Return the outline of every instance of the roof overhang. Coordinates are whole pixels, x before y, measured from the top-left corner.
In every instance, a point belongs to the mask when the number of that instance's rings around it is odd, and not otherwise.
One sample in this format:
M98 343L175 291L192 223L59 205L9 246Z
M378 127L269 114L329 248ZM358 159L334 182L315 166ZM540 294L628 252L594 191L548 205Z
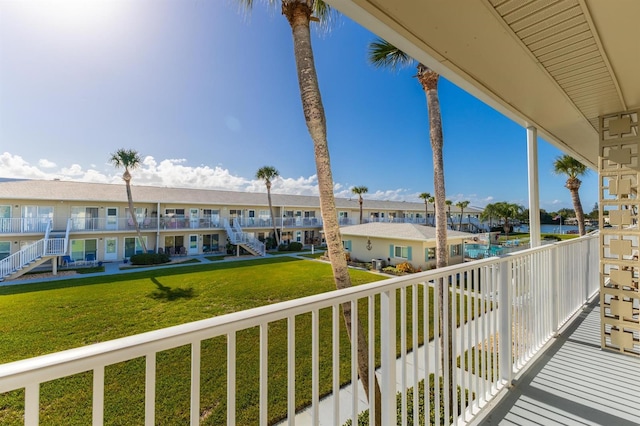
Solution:
M528 1L524 0L441 1L383 0L327 0L331 5L359 23L524 127L535 126L540 136L591 167L596 169L598 154L598 116L640 107L640 56L636 53L640 37L640 0L601 1L585 0Z

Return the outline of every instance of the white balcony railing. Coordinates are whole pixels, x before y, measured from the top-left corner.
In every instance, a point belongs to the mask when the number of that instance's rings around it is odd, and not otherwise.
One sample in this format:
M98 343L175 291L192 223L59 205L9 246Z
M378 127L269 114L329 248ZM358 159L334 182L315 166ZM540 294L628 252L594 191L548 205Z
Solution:
M224 335L227 359L213 361L226 367L226 387L223 384L220 398L226 400L227 424L236 424L236 375L244 374L236 368L236 352L256 351L259 354L258 415L253 423L265 425L274 420L270 412L268 393L273 379L268 374L270 360L267 340L269 326L278 321L286 321L287 347L287 414L291 425L296 414L296 378L301 374L311 377L309 409L316 425L320 416L329 416L328 424L341 425L346 419L339 417L343 411L356 423L358 414L364 407L375 413L375 401L361 407L356 386L346 408L339 398L333 398L332 410L320 410L320 359L324 368L329 368L334 396L340 392L340 362L351 362L351 382L357 381L356 348L349 348L352 361L340 361L339 329L343 326L341 306L347 304L352 310L352 317L362 319L368 343L370 378L377 362L381 390L382 425L396 424L396 391L404 408L408 399L407 389L416 386L421 379L429 382L429 375L443 376L443 383L435 379L435 424L440 424L440 406L443 406L444 419L451 418L453 423L468 423L518 373L556 332L598 290L598 236L592 235L547 246L521 251L500 258L491 258L261 307L124 338L6 364L0 366L0 393L25 388L25 425L37 425L41 411L47 408L39 406L39 390L42 383L86 371L93 372L92 419L94 425L103 424L105 410L105 367L128 360L144 358L146 364L144 400L145 424L154 424L156 415L156 382L161 379L157 377L156 360L159 353L184 345L190 346L190 424L199 425L203 363L212 363L201 356L202 341ZM311 371L296 371L296 321L309 321ZM251 347L237 347L236 333L254 328L260 336ZM469 391L460 393L460 400L449 401L448 392L438 391L458 386ZM435 295L438 283L447 283L447 290L441 303ZM323 341L320 345L319 330L327 330L332 342ZM413 415L418 416L418 398L413 398ZM443 345L444 356L441 358L440 342L447 342L451 336L451 345ZM407 409L398 411L405 425ZM451 329L445 326L439 334L440 324L448 324L453 317ZM440 306L452 306L439 317ZM456 312L462 319L459 327L455 325ZM351 331L354 340L359 332L355 325ZM464 369L466 357L473 368ZM454 359L451 367L441 359ZM432 343L423 344L433 332ZM428 398L423 399L434 410ZM460 369L456 359L460 354ZM207 370L216 367L206 364Z

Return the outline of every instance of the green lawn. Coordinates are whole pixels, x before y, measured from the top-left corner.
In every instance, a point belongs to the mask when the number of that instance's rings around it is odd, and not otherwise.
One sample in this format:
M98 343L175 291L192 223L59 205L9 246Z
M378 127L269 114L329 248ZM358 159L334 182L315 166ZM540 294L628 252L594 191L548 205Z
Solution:
M214 316L333 290L334 285L329 264L285 257L267 259L187 266L129 273L124 275L92 277L46 283L0 287L0 363L12 361L158 329ZM182 347L157 354L157 393L156 424L180 424L188 422L189 402L189 347ZM105 422L109 424L142 424L144 408L144 359L135 360L107 367L105 383ZM45 384L41 388L41 424L87 424L91 408L91 373L85 373ZM222 337L202 342L201 407L204 424L224 424L226 414L226 342ZM237 332L237 424L256 424L258 412L258 329L250 329ZM269 324L269 417L274 421L286 415L286 321ZM311 398L310 334L311 314L296 317L296 405L305 406ZM320 348L321 394L331 390L331 310L321 310ZM21 424L23 391L0 395L0 424ZM341 382L346 383L350 378L349 342L341 320ZM385 279L380 276L352 269L351 276L354 285ZM359 305L361 316L366 312L366 303L364 299ZM421 314L423 292L418 295ZM411 295L409 291L408 300L409 314Z

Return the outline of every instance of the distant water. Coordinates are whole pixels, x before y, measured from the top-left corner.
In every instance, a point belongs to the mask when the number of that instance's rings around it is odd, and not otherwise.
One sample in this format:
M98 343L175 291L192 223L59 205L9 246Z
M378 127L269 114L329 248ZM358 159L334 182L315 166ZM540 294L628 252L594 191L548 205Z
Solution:
M546 224L542 224L541 227L541 233L544 234L561 234L559 233L566 234L569 230L577 231L579 226L575 225L562 225L562 226L551 224L552 225ZM529 227L526 225L519 226L514 226L514 232L529 232ZM587 228L588 231L592 228Z

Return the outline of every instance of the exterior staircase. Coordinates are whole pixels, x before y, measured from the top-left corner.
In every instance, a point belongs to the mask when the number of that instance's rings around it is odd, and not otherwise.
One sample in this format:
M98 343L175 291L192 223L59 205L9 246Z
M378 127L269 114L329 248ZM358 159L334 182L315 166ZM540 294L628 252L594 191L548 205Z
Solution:
M2 281L14 279L24 274L50 260L52 261L54 271L57 271L57 257L66 254L68 247L68 240L71 221L68 221L66 232L60 236L55 235L51 230L51 222L48 223L45 233L44 238L23 248L19 251L1 260L0 261L0 282Z
M239 221L235 220L231 225L227 218L224 221L224 226L231 244L237 245L243 248L254 256L265 256L266 251L265 244L253 236L243 231L239 224Z

